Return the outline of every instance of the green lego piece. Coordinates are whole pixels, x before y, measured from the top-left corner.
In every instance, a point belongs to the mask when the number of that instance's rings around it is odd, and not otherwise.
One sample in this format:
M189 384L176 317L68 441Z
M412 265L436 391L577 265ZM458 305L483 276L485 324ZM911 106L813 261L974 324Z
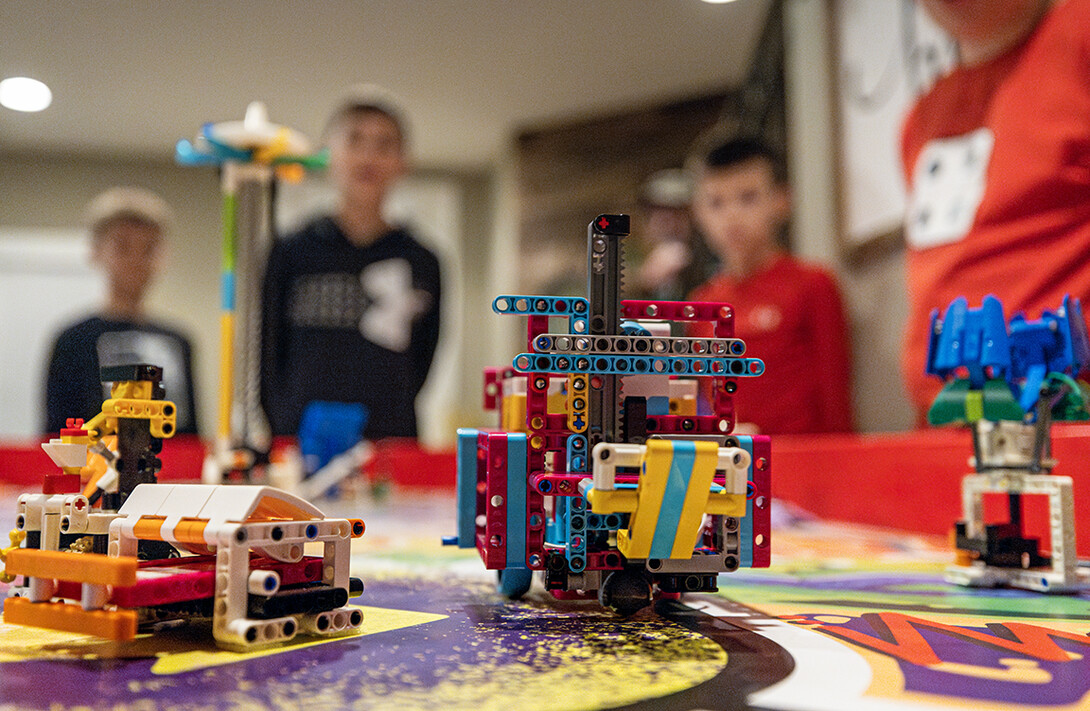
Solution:
M986 380L982 391L983 405L983 419L993 422L1004 421L1020 421L1024 419L1025 413L1019 404L1006 380L1001 378Z
M952 423L966 422L966 400L970 391L968 379L955 379L945 385L932 403L927 416L928 423L932 425L942 425Z
M982 419L990 421L1022 421L1024 414L1004 378L988 379L981 390L971 390L968 379L956 379L946 384L935 399L928 413L928 422L932 425L941 425L953 423L973 423Z
M984 417L984 407L983 392L978 390L970 390L965 394L964 409L964 421L971 423L978 421Z
M1062 396L1052 408L1052 420L1067 421L1081 421L1090 420L1090 413L1087 409L1086 405L1090 397L1087 391L1087 385L1080 381L1076 381L1068 375L1061 372L1050 372L1045 380L1047 392L1055 394L1063 392Z

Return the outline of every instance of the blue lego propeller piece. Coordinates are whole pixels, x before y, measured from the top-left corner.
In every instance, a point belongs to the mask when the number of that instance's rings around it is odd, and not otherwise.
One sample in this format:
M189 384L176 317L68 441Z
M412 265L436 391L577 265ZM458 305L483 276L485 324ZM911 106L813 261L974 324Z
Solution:
M179 140L176 145L175 158L179 164L193 166L219 165L229 160L233 160L241 162L250 162L252 158L252 151L242 151L203 136L199 145L184 139Z
M1020 405L1027 412L1034 412L1043 385L1057 380L1054 373L1075 377L1086 368L1090 359L1090 346L1079 300L1066 295L1061 306L1055 311L1046 310L1038 320L1028 320L1020 313L1011 318L1011 352L1012 364L1010 378L1016 386L1021 385Z
M968 370L970 389L979 390L990 377L1007 377L1011 364L1009 340L1001 302L995 296L987 295L979 308L969 308L965 297L959 297L950 304L940 323L937 310L932 313L931 332L927 362L927 373L946 379L962 368Z
M176 160L179 164L191 166L199 166L218 165L222 163L222 159L214 155L200 151L189 141L185 139L181 139L176 144L175 156Z
M651 337L652 333L647 328L635 321L627 320L621 322L621 333L627 336L638 336Z
M206 124L202 129L202 139L207 142L210 147L213 154L220 158L221 161L229 160L233 160L241 162L250 162L253 158L254 151L250 150L240 149L223 142L212 137L211 132L211 124Z

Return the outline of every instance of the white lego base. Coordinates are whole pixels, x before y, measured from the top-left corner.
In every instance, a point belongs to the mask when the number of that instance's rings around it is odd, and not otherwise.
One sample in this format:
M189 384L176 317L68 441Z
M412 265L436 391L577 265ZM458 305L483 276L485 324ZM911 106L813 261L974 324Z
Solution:
M962 488L963 519L966 523L966 534L971 537L981 537L984 531L983 500L984 493L1021 494L1039 494L1048 497L1051 566L1038 568L1010 568L989 566L979 560L969 565L952 565L947 568L944 576L947 582L968 587L992 587L1005 586L1047 593L1072 593L1090 587L1090 574L1077 568L1072 481L1071 477L1046 474L1035 474L1027 470L1002 470L963 477Z
M1065 594L1076 593L1090 588L1090 573L1077 569L1070 574L1055 571L1050 568L1035 568L1027 569L1003 568L988 566L979 561L968 566L956 565L947 566L943 578L949 583L967 587L1010 587L1045 593Z

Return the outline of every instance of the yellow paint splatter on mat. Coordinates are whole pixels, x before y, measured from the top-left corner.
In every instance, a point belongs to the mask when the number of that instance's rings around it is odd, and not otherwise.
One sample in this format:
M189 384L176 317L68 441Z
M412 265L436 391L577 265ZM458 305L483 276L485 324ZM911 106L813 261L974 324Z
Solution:
M513 603L502 617L475 625L477 636L466 640L467 651L476 652L477 664L462 664L446 672L437 684L410 687L389 684L392 669L370 669L371 682L360 685L369 692L356 700L354 708L382 709L427 708L507 711L512 708L559 709L600 709L681 692L715 677L727 664L727 654L716 642L653 615L644 620L620 620L609 613L588 611L564 612Z

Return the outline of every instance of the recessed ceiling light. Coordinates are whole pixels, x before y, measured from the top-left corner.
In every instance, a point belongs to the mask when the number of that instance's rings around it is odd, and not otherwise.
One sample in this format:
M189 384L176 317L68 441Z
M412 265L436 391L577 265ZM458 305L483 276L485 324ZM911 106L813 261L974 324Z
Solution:
M52 100L52 94L47 85L40 81L26 77L12 77L0 81L0 105L13 110L25 112L35 112L42 111L50 105Z

